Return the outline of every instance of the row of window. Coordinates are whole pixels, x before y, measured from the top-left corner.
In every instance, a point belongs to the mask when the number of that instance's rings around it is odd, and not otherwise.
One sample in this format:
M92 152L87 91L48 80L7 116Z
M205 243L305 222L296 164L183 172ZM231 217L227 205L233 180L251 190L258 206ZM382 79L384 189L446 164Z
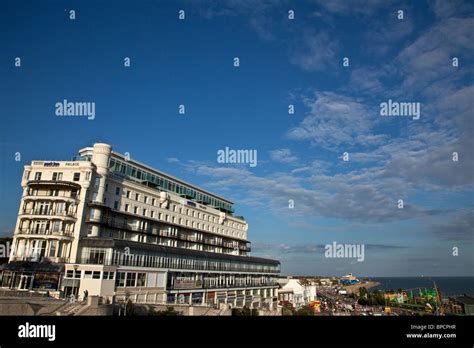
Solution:
M53 181L59 181L63 180L63 173L61 172L53 172L51 179ZM42 172L36 172L34 178L34 180L38 181L42 180ZM80 174L81 173L77 172L73 174L73 181L80 181ZM27 178L28 180L29 178L29 172Z
M117 287L140 287L145 286L146 282L146 273L136 272L117 272L116 276L115 285Z
M28 196L40 196L55 197L59 197L76 198L80 195L80 190L75 189L69 190L49 189L45 189L29 188L26 194Z
M173 212L195 218L210 222L215 224L219 223L219 218L210 214L206 214L180 205L174 204L170 204L169 209ZM152 205L153 206L158 206L158 200L154 198L150 199L147 195L143 195L143 200L141 193L134 193L129 190L125 190L124 193L125 197L129 199L133 199L138 202ZM222 224L235 229L243 230L244 226L243 224L238 223L228 220L227 220ZM133 208L133 213L139 215L141 212L143 216L147 216L147 209L143 209L140 213L137 206ZM131 212L130 204L125 204L124 209L127 212ZM119 202L115 200L114 205L114 209L119 209ZM150 217L155 219L155 212L150 210ZM118 195L120 192L120 188L116 186L116 194ZM189 223L185 223L186 226L191 226ZM211 229L202 227L205 229L211 231Z
M128 203L124 205L124 211L128 213L132 213L136 215L142 215L142 216L160 220L175 224L177 224L191 228L195 228L207 231L209 232L218 233L239 238L245 238L245 232L234 231L198 222L159 212L157 213L153 210L149 210L145 208L140 209L139 207L133 205L133 211L131 206ZM115 210L119 210L119 202L115 200L113 206Z
M87 279L96 279L113 280L115 272L111 272L105 271L104 272L98 271L93 271L83 270L85 271L77 270L67 270L65 276L65 278L73 278L78 279L82 278ZM101 275L102 272L102 277Z
M153 253L144 253L134 254L120 250L113 250L112 259L106 256L106 250L99 248L85 248L83 251L83 263L92 264L115 265L145 267L183 269L226 271L261 272L270 272L274 273L280 270L279 264L275 263L254 263L244 260L240 261L213 259L199 256L189 257L175 255L171 256L164 255L159 252Z
M202 203L211 205L219 209L219 208L231 213L233 212L233 205L204 193L203 193L185 185L177 183L157 174L153 174L138 168L130 164L119 161L115 159L110 159L109 167L111 172L126 176L143 181L147 181L157 186L161 189L179 194L180 195L188 197Z

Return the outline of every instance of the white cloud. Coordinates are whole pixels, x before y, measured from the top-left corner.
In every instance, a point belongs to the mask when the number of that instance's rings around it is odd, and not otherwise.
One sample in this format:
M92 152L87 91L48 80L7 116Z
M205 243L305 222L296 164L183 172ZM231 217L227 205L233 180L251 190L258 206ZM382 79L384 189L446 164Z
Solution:
M168 158L165 160L169 163L178 163L180 162L178 158L172 157Z
M289 164L294 163L298 161L298 157L292 154L291 150L290 150L286 148L284 149L278 149L270 151L270 157L272 161Z
M288 138L296 140L309 140L312 144L326 148L333 149L338 146L344 144L355 145L361 136L371 137L371 129L377 122L376 115L366 106L358 102L357 100L330 92L317 92L314 98L305 98L305 105L311 109L308 114L298 126L291 128L287 134Z
M322 71L335 64L335 56L338 45L337 41L327 33L322 31L318 32L309 29L300 36L295 39L295 44L291 53L290 54L290 62L307 71Z

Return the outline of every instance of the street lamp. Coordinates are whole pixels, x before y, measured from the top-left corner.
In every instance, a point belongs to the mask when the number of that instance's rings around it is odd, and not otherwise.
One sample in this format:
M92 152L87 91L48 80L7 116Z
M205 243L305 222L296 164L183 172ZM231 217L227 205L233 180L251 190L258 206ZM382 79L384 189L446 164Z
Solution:
M79 266L78 265L74 265L73 267L74 271L73 276L73 283L72 288L71 301L74 298L75 301L75 290L76 276L77 270Z

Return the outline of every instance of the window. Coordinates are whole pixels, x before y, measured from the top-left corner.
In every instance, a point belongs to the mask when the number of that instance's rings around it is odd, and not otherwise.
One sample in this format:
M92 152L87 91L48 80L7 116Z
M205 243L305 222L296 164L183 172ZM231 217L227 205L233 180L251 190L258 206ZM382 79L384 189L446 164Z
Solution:
M92 271L85 271L84 276L84 278L92 278Z
M55 172L54 171L52 178L53 181L61 181L63 177L63 173Z
M146 274L147 273L138 273L136 286L145 286Z
M129 287L135 287L136 285L136 273L127 273L126 282L126 286Z
M103 279L105 280L109 279L107 280L112 280L114 277L114 272L105 272L104 270L103 275Z
M125 204L125 211L128 212L129 212L129 204Z
M93 271L92 278L95 279L100 279L100 271Z
M91 249L89 253L89 260L90 260L95 264L103 264L105 259L105 250L101 249Z
M118 209L118 201L115 201L114 204L114 209Z
M86 175L85 180L87 181L91 180L90 179L91 172L86 172Z
M138 207L134 207L134 214L138 214Z
M73 278L74 274L74 270L67 270L66 273L66 278Z
M52 229L53 232L60 232L62 229L62 221L58 220L53 220Z
M108 182L105 186L105 192L108 192Z
M154 218L155 216L155 211L151 211L151 218Z
M137 192L135 195L135 200L138 201L139 201L139 198L140 196Z
M144 196L144 203L147 204L148 204L148 197L146 196Z
M155 205L155 198L152 198L151 204L154 205Z
M143 216L146 216L147 212L147 209L143 209Z
M41 177L42 173L41 172L37 172L36 174L35 172L35 180L41 180Z
M96 177L95 180L94 186L97 187L99 187L100 183L100 177Z
M80 173L74 173L73 177L73 181L79 181L80 179Z
M118 195L120 194L120 187L116 187L116 189L115 194Z
M115 286L118 287L124 287L125 285L125 277L126 273L124 272L118 272L116 273L116 277Z
M128 190L126 193L126 198L130 198L131 191Z

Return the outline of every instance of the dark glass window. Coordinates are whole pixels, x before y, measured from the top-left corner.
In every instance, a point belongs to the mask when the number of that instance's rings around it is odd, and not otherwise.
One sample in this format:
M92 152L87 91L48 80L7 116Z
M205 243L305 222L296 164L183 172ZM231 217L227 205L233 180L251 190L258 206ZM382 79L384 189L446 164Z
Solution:
M137 283L136 286L145 286L146 274L147 273L138 273L137 279Z
M136 285L136 273L127 273L126 282L126 286L129 287L135 287Z
M116 277L115 286L118 287L124 287L125 285L125 277L126 273L124 272L118 272L116 273Z

